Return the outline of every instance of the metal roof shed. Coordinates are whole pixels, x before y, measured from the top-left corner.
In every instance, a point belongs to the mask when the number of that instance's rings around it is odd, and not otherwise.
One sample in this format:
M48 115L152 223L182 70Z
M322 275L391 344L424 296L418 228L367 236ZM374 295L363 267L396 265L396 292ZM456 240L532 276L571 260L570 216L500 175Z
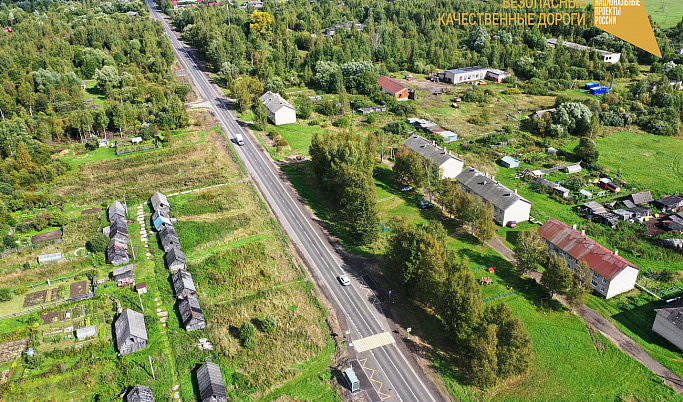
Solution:
M201 402L227 402L227 396L223 379L219 365L211 362L207 362L199 367L196 372Z
M150 387L141 385L137 385L127 394L126 398L127 402L154 402L154 398L153 393Z
M519 167L520 162L512 157L510 156L504 156L500 161L502 166L508 168L514 168Z

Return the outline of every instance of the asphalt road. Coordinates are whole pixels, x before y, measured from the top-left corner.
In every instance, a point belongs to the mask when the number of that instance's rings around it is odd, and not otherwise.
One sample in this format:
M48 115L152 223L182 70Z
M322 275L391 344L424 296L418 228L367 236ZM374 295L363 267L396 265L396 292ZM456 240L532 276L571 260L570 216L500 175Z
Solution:
M227 101L223 94L217 93L205 75L199 68L184 46L177 38L155 4L150 0L145 0L155 19L161 20L181 65L189 74L201 98L205 99L219 121L227 137L232 140L240 133L244 138L244 146L237 146L231 141L232 145L291 240L320 280L329 290L328 294L337 302L339 310L345 316L350 334L346 336L350 343L358 339L389 331L394 336L380 306L373 304L367 290L362 288L354 273L345 266L318 226L311 218L298 198L283 181L278 172L251 137L246 135L227 108ZM365 372L380 397L385 400L429 402L443 399L434 391L434 386L424 374L416 371L409 360L413 356L405 356L395 343L357 353L358 360L363 362ZM351 286L342 286L336 278L345 272L352 281Z

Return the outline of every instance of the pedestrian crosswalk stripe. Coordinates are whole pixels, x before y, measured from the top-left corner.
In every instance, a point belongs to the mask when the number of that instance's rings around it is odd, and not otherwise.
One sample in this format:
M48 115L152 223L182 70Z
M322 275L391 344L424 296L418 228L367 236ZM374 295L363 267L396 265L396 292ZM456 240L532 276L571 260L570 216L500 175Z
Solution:
M365 351L386 345L391 344L396 342L390 332L385 332L383 333L377 334L363 338L353 341L353 345L356 349L357 352L361 352Z

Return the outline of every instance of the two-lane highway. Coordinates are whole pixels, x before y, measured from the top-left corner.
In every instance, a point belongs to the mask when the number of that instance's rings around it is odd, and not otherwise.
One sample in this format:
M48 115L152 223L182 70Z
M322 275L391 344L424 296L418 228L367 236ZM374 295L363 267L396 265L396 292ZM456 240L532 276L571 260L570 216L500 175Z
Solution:
M347 269L318 226L297 199L298 198L280 177L278 171L249 136L245 134L231 113L227 109L225 96L217 93L184 46L176 37L168 23L151 0L146 0L154 18L161 21L182 66L189 74L200 96L206 100L229 139L234 139L236 134L243 134L244 146L232 145L286 232L323 286L327 287L338 308L345 316L350 334L348 338L350 342L355 343L354 347L368 377L380 397L388 400L429 402L443 399L423 373L413 369L412 356L405 356L396 344L388 320L371 301L366 291ZM336 278L346 272L353 283L349 286L342 286Z

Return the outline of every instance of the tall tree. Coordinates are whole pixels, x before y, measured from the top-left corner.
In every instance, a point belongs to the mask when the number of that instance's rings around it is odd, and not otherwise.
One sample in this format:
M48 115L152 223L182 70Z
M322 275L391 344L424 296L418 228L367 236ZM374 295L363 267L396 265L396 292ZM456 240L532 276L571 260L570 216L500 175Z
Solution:
M538 265L543 261L547 251L547 247L541 236L534 230L527 230L519 233L515 246L515 256L517 263L516 267L520 274L524 275L530 272L538 270Z
M590 164L594 164L598 160L599 156L599 152L595 143L593 140L587 137L581 137L579 143L573 150L574 153L577 157Z
M17 146L16 157L15 156L17 166L20 170L24 169L29 172L33 170L35 166L32 160L32 158L25 143L22 141L20 141Z
M541 279L541 284L554 296L555 294L564 292L570 288L573 280L572 271L566 268L566 262L564 259L553 253L549 259L547 267Z
M496 352L497 360L497 374L503 378L524 373L528 368L531 355L531 339L525 328L524 323L518 318L513 316L513 312L504 302L496 306L488 306L484 313L484 320L490 324L495 324L497 328L498 347Z
M467 266L466 262L449 253L446 259L446 266L447 276L439 292L436 304L435 310L448 330L456 339L463 340L467 339L478 324L482 311L482 301L479 286L472 272Z
M470 224L472 231L482 242L482 244L491 239L495 236L496 228L494 220L493 221L494 215L493 206L489 203L478 197L474 197L470 207L471 208L470 217Z
M497 333L498 329L495 324L484 324L479 327L476 333L471 339L470 352L466 362L466 369L468 377L473 385L484 388L492 387L496 383L498 378L497 373L498 367L497 354L498 340Z

